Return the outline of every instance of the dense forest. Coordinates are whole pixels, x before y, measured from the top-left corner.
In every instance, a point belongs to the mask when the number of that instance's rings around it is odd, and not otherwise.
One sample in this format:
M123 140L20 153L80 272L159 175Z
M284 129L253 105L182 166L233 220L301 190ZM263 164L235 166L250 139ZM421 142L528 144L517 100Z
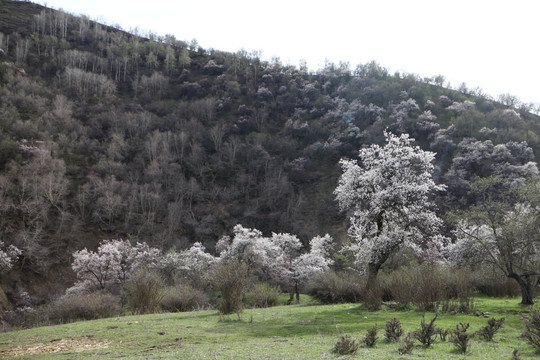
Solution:
M239 224L266 234L281 232L294 233L305 244L316 235L328 233L339 243L347 241L347 214L340 211L334 193L341 173L340 158L355 158L363 146L385 143L384 130L397 134L409 134L422 149L436 152L434 182L446 185L447 191L435 195L439 217L474 206L479 196L472 185L476 179L504 174L503 185L525 178L540 151L540 120L528 107L507 94L496 100L462 86L458 91L444 86L443 76L422 79L413 74L391 73L375 61L352 68L348 63L330 64L316 71L260 59L258 52L227 53L178 40L173 36L141 36L29 2L0 0L0 239L5 246L13 245L22 251L8 277L0 274L1 285L10 301L22 288L40 302L60 293L75 281L70 266L73 252L86 248L95 250L103 239L126 239L144 242L161 249L184 249L199 241L212 251L217 241ZM444 229L451 238L451 227Z

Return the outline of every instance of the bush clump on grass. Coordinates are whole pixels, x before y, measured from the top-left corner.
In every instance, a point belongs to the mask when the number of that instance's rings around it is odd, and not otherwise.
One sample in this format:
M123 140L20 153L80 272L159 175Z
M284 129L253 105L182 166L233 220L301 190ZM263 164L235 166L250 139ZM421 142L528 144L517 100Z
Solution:
M437 328L437 332L439 336L441 341L446 341L447 338L451 331L452 330L447 328L445 329L441 328Z
M516 297L521 294L520 287L516 281L505 276L493 268L483 267L472 273L472 281L475 288L477 290L482 294L491 297Z
M351 336L347 335L341 335L339 340L337 341L332 350L333 353L340 355L346 355L355 354L357 351L359 347L359 343L356 342Z
M220 295L217 302L217 308L222 315L227 315L235 313L239 316L244 307L243 297L249 282L248 266L242 263L234 261L218 263L212 273L213 284Z
M279 299L280 294L281 296L281 289L277 286L273 286L267 283L255 283L251 288L246 295L246 304L252 307L264 308L278 305Z
M407 354L411 354L414 347L414 342L415 336L414 332L408 332L401 346L399 347L398 352L401 355Z
M530 344L538 351L540 351L540 311L531 308L530 315L529 313L529 318L525 320L525 330L523 335Z
M401 336L402 336L403 332L403 331L400 320L396 318L392 318L386 322L385 331L385 336L388 341L398 341Z
M62 323L80 320L89 320L114 316L121 312L121 306L119 298L109 293L103 292L93 292L95 293L65 295L52 303L49 310L49 318L52 323Z
M450 335L452 343L463 353L466 353L468 349L470 339L475 335L467 332L469 327L469 323L465 324L466 323L460 323L456 325L456 328L451 331Z
M308 283L306 292L321 303L326 304L354 302L361 301L365 288L364 280L354 273L350 272L345 272L325 271L317 274L312 277Z
M189 283L167 288L163 297L160 302L160 306L163 311L174 312L182 312L202 309L210 307L210 300L207 294L203 291L193 287Z
M483 327L475 333L479 336L483 338L488 341L492 341L495 334L503 325L505 318L495 319L497 318L491 318L487 321L487 325Z
M12 327L19 329L30 328L38 325L45 322L48 318L47 314L46 307L40 307L36 309L30 306L26 306L22 307L18 307L13 310L9 310L2 313L0 313L0 333Z
M442 312L451 312L455 313L468 314L473 312L475 306L473 296L468 298L456 299L447 299L442 301L439 310Z
M138 314L155 313L160 310L160 303L165 294L164 281L158 273L142 269L133 274L127 283L128 303L133 312Z
M415 331L414 334L415 339L416 339L426 347L431 346L435 340L437 333L438 335L438 330L434 324L437 318L436 314L435 317L428 323L425 322L425 318L426 317L422 316L421 324L420 328Z
M473 290L472 280L469 272L459 269L444 266L427 264L408 267L404 267L386 274L382 274L380 280L380 284L383 296L387 300L393 300L404 305L416 305L420 311L434 311L438 309L439 305L452 299L458 299L460 304L468 304L470 298Z
M376 343L378 340L378 335L377 337L378 332L378 328L376 326L372 326L367 329L367 331L366 336L363 338L363 342L366 347L374 347Z

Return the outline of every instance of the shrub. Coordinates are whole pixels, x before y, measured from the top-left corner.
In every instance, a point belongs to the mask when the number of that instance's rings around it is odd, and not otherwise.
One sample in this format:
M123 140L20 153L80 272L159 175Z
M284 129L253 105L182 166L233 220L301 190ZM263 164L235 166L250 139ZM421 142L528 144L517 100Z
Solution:
M413 332L409 332L405 338L403 344L399 347L398 352L401 355L407 354L411 354L412 350L414 347L414 340L415 336Z
M463 353L467 352L469 341L473 336L473 334L467 332L469 327L469 323L465 324L466 323L459 323L456 328L452 330L450 334L452 343Z
M3 319L0 318L0 325L3 320L12 326L15 326L19 328L27 328L32 327L38 324L40 317L38 311L34 308L30 306L26 306L22 307L18 307L13 310L5 311L3 314Z
M491 318L487 321L487 325L483 327L475 333L478 335L488 341L492 341L495 334L502 326L505 320L505 318L495 319L497 318Z
M267 283L255 283L246 295L246 303L251 306L261 308L269 307L277 305L281 294L281 289L277 286L272 286Z
M519 286L515 280L509 278L490 268L481 268L473 273L473 277L472 279L474 287L482 294L491 297L515 297L521 294Z
M160 306L162 310L170 312L179 312L190 311L209 307L210 301L206 293L198 289L194 288L190 284L185 284L174 287L167 288L163 297L160 302Z
M385 336L388 341L397 341L402 336L403 332L403 331L400 320L396 318L392 318L386 322L385 331Z
M165 294L163 279L156 272L140 269L130 278L127 284L128 304L134 313L142 314L147 313L154 313L160 311L160 303Z
M446 341L447 337L450 333L450 329L445 329L439 328L438 327L437 332L441 340L442 341Z
M355 302L361 301L365 286L364 281L358 275L351 272L345 272L325 271L317 274L313 276L308 283L306 290L307 293L314 298L324 304L338 303Z
M420 311L436 311L440 302L447 297L446 292L446 282L443 275L444 271L441 271L441 268L433 265L421 266L414 269L417 291L415 295L414 302L418 307Z
M468 298L460 299L446 299L441 302L440 311L443 312L452 312L466 314L473 312L474 308L474 300L473 296Z
M212 277L215 288L220 294L217 304L219 312L224 315L235 313L239 316L244 307L243 299L244 293L248 285L249 281L247 265L236 261L231 261L229 262L220 262L213 270L213 275Z
M375 345L378 340L378 335L377 337L378 330L376 326L372 326L367 329L367 333L363 340L363 344L364 343L366 347L371 347L375 346Z
M380 282L384 300L393 300L405 305L415 304L420 311L437 310L440 304L449 303L449 299L458 299L459 303L456 309L463 305L463 309L470 302L473 286L469 272L460 269L443 266L427 264L401 268L390 273L381 275Z
M437 314L430 322L429 324L425 322L424 315L422 318L421 325L420 329L416 330L414 333L414 337L421 343L428 348L434 341L438 331L434 324L437 318Z
M49 318L52 322L57 323L67 322L79 320L88 320L109 317L116 315L121 311L121 306L118 297L105 292L95 292L93 293L66 295L53 302L50 307L49 312Z
M356 353L359 347L359 345L351 336L347 335L341 335L339 340L337 341L332 350L332 352L341 355L347 355Z
M407 273L400 269L401 270L394 270L389 273L381 273L379 276L379 283L383 299L387 301L392 300L404 305L408 306L414 302L416 290L413 280Z
M525 320L525 330L523 335L530 344L538 351L540 351L540 311L531 308L530 315L529 313L529 318Z
M444 267L439 267L440 275L443 279L445 286L445 299L458 299L462 303L470 299L474 289L472 276L470 270L461 268L442 266Z

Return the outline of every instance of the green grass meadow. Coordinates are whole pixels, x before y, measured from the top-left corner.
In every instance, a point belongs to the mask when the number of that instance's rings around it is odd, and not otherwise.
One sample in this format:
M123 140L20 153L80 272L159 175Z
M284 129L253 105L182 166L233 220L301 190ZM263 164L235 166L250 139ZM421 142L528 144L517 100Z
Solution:
M127 316L8 332L0 334L0 358L7 359L277 359L511 359L513 350L518 348L521 359L539 358L539 354L521 337L524 326L521 314L529 309L518 305L519 299L474 298L476 311L489 312L493 318L505 317L507 321L491 343L477 338L472 340L469 351L465 354L459 353L452 343L438 340L431 348L424 348L418 342L411 355L399 355L397 350L401 344L388 342L384 338L385 322L394 316L400 320L405 332L419 328L423 313L413 310L395 310L384 307L377 311L370 311L360 304L316 305L304 295L305 303L299 305L281 306L263 309L248 309L243 312L240 321L235 315L225 319L214 310L180 313L168 313L134 316ZM379 341L374 348L360 348L355 355L341 356L335 355L331 350L341 334L347 334L359 340L364 336L367 328L374 325L379 327ZM471 315L441 313L435 324L442 328L454 328L458 322L470 323L470 331L475 331L486 324L488 319ZM435 313L424 313L428 322Z

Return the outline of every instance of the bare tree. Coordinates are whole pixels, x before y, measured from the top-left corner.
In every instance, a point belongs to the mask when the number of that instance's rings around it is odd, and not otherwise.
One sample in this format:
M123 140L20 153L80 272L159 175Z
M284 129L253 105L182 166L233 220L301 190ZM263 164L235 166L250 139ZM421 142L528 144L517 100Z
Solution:
M212 127L209 134L212 141L213 142L215 151L219 154L221 154L221 150L223 142L224 137L226 133L226 129L222 122L219 122L219 123Z

